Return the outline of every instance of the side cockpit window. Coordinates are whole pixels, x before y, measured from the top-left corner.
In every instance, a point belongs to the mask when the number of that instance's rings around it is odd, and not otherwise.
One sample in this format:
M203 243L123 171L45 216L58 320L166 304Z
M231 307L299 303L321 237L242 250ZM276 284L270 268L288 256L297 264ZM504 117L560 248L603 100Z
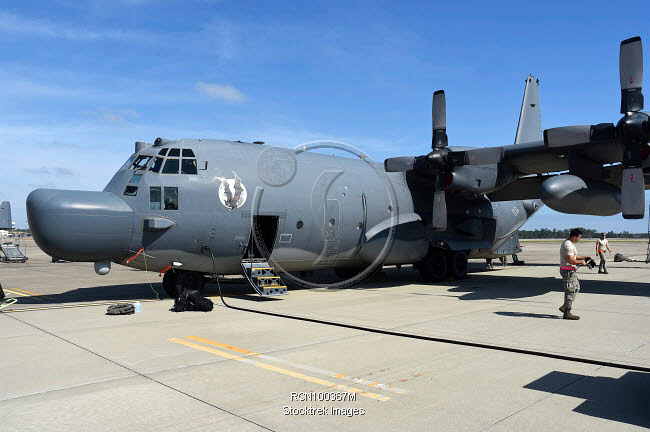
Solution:
M137 185L139 184L142 177L142 174L134 174L130 180L128 185L126 187L123 194L126 196L136 196L138 191L138 187Z
M127 196L136 196L137 194L138 188L137 186L127 185L124 191L124 195Z

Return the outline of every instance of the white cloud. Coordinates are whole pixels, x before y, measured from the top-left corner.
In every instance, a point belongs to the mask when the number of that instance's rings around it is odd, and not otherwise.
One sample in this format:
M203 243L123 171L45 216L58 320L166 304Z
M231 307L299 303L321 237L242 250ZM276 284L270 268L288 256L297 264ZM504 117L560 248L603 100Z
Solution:
M105 107L100 107L100 120L120 125L128 125L130 121L136 119L140 117L138 112L131 109L113 110L109 108Z
M123 30L95 30L87 28L76 28L67 23L60 24L48 20L27 18L14 14L6 12L0 12L0 31L14 35L19 35L52 38L60 38L64 39L89 41L106 39L117 40L141 40L156 41L155 37L142 32Z
M221 85L204 83L199 81L195 87L197 91L204 93L217 98L231 102L237 102L237 103L245 101L246 97L241 91L230 85L223 86Z

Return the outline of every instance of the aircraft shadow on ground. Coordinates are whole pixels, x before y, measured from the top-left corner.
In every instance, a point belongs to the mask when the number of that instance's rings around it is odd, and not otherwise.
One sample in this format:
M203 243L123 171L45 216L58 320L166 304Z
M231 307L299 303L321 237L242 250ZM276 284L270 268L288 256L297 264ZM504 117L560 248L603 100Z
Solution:
M450 295L462 300L519 299L539 296L551 292L557 292L560 299L563 292L561 280L553 276L545 277L525 277L510 275L506 272L503 276L483 273L471 273L467 279L459 280L451 280L434 284L427 284L422 282L417 271L407 268L399 270L388 269L374 276L367 281L350 289L355 289L371 291L392 288L414 284L422 285L422 292L412 294ZM59 294L43 294L39 296L23 296L17 297L20 304L37 305L61 303L156 299L155 294L148 283L138 283L77 288ZM650 284L644 283L615 281L611 280L581 280L581 293L639 296L646 297L650 296ZM259 297L242 277L241 279L228 279L221 282L222 293L226 296L253 301L270 301L279 299L272 297ZM216 283L207 284L203 294L207 296L219 295ZM161 299L169 298L160 283L151 284Z
M136 284L124 284L77 288L62 293L48 294L43 294L36 296L15 296L7 292L7 297L16 297L19 305L42 306L50 304L81 303L146 300L156 300L156 294L153 290L157 292L160 299L170 299L160 283L153 283L150 287L149 283L138 283ZM222 292L224 296L241 298L256 301L264 301L272 299L257 296L249 285L243 279L230 282L221 283ZM209 296L219 295L216 284L207 284L202 295Z
M421 281L417 272L410 269L395 270L391 269L354 288L368 290L397 287L412 284L417 284L431 287L431 294L441 294L441 287L446 293L461 294L458 298L462 300L507 299L518 299L538 296L551 292L564 293L561 278L555 276L556 271L549 272L549 277L525 277L512 275L506 272L501 275L495 275L496 270L491 273L470 273L466 279L460 280L450 280L432 284L428 284ZM609 279L597 280L583 280L581 282L581 293L639 296L650 297L650 284L637 282L617 281Z
M650 427L650 374L630 371L618 378L587 376L557 371L553 371L539 379L528 384L524 388L562 395L585 400L577 407L572 411L585 415L638 426L646 428Z

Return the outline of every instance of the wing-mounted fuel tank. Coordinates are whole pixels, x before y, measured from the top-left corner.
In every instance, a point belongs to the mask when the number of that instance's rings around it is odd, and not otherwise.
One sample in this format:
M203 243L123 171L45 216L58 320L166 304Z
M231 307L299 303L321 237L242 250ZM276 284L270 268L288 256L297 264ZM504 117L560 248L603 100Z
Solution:
M585 214L601 216L610 216L621 212L621 189L608 183L587 180L574 175L567 174L552 177L544 181L540 187L540 196L544 204L557 212L572 214Z

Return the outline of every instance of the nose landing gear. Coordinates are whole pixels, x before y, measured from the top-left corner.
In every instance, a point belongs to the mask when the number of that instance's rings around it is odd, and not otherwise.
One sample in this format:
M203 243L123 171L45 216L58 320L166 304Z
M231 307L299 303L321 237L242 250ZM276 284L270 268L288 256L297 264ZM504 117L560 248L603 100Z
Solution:
M202 273L189 271L169 269L165 274L163 278L163 287L170 298L176 298L180 291L184 289L189 291L202 292L204 285L204 278Z

